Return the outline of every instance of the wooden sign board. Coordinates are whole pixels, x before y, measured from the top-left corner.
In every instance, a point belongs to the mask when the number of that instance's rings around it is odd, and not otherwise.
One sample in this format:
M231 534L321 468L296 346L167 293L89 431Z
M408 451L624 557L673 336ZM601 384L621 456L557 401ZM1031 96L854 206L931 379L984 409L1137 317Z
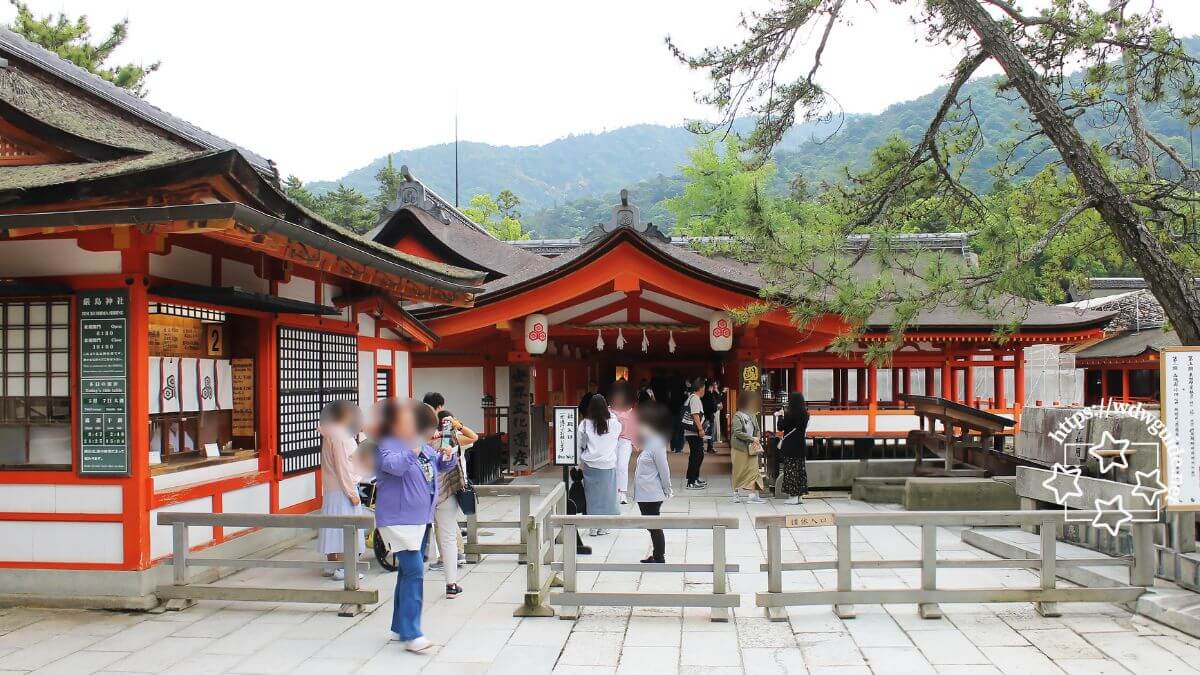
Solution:
M219 354L219 350L215 354L206 350L205 333L199 321L180 317L152 316L148 334L150 356L186 357L200 357ZM216 328L220 329L219 325L213 324Z
M1168 347L1162 351L1160 378L1161 415L1165 429L1160 456L1163 482L1168 489L1166 503L1167 511L1200 511L1200 420L1200 347Z
M220 324L204 324L204 347L207 356L220 356L223 352L223 326Z
M573 466L577 465L578 445L577 433L578 419L578 409L574 406L554 406L553 411L555 442L555 454L554 465L559 466Z
M131 468L128 435L128 333L129 297L126 289L114 290L81 291L77 296L79 343L78 389L79 393L79 473L83 476L114 476L129 475Z
M823 514L805 514L787 515L784 519L784 526L788 528L798 528L832 526L836 525L836 518L835 514L829 513Z
M255 435L254 389L254 360L246 358L232 360L232 384L233 398L232 421L232 437L249 437Z

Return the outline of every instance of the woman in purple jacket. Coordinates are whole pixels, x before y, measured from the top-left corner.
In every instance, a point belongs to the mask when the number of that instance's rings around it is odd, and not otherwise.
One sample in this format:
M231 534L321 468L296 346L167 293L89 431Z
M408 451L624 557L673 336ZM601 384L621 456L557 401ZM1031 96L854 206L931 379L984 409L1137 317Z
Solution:
M437 424L436 414L425 404L408 400L403 401L389 400L382 407L377 466L377 495L375 513L378 530L394 555L398 569L391 628L408 651L419 652L433 644L421 633L420 620L423 599L423 557L438 492L438 474L447 472L457 465L455 455L439 453L425 443Z

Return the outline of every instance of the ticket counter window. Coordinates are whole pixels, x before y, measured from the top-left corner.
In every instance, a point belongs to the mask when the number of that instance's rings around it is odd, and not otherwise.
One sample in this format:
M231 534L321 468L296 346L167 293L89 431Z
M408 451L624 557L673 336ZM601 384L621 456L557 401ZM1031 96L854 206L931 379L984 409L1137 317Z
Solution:
M0 299L0 469L71 469L70 400L70 300L65 298L48 299Z
M254 352L257 342L257 323L255 319L211 309L164 303L151 303L149 321L150 465L160 471L240 458L255 454L257 445L254 430L254 388L246 385L245 379L253 376Z

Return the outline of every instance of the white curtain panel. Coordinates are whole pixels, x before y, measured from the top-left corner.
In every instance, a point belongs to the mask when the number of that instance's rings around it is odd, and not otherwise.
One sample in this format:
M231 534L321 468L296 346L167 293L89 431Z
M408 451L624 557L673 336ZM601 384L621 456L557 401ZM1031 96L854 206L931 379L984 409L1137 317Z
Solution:
M181 394L180 381L180 359L173 357L162 357L159 362L159 380L158 395L160 406L159 413L173 413L180 412L180 398Z
M180 358L180 412L195 412L200 410L199 381L199 358Z

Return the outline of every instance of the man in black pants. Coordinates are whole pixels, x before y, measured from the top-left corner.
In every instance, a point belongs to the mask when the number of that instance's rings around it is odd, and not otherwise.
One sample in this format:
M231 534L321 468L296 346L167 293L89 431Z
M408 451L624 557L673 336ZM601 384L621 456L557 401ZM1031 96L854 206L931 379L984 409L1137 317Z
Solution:
M714 441L717 432L718 414L720 407L720 397L716 381L708 380L702 399L707 435L705 443L705 449L708 454L715 454Z
M704 421L704 408L702 399L705 389L705 379L697 378L693 383L690 389L690 393L684 407L684 413L687 417L684 424L685 434L685 439L689 448L689 458L686 476L686 489L695 490L701 490L707 488L707 482L700 479L700 472L704 457L704 443L707 438Z

